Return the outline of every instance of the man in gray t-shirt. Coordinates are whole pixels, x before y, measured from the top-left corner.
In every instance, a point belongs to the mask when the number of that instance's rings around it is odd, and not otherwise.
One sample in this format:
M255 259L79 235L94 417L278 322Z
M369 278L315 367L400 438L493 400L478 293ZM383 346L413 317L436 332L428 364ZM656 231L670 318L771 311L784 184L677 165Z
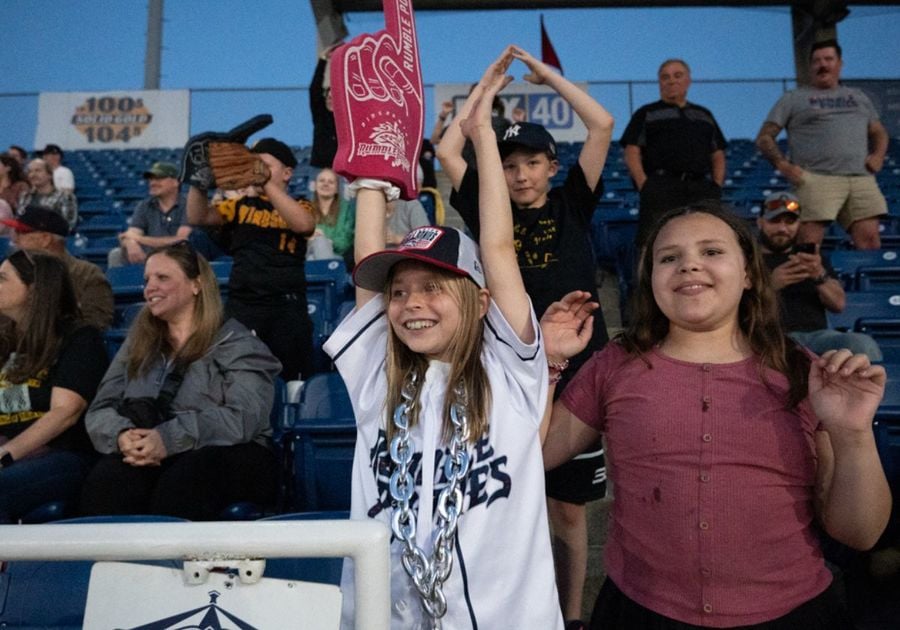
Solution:
M165 162L156 162L142 175L148 183L150 196L136 205L127 230L119 235L120 246L111 250L108 256L108 268L133 264L143 264L148 252L155 248L186 240L191 233L191 226L187 223L185 197L180 192L177 167L173 164Z
M847 229L858 249L876 249L880 247L879 216L887 213L886 202L873 177L882 168L888 144L888 135L868 97L860 90L843 86L839 83L842 63L840 46L833 39L814 44L810 57L811 85L785 93L768 114L756 140L757 146L766 158L792 183L803 208L798 242L821 243L828 224L836 219ZM778 148L776 138L782 129L787 130L790 153L790 161Z

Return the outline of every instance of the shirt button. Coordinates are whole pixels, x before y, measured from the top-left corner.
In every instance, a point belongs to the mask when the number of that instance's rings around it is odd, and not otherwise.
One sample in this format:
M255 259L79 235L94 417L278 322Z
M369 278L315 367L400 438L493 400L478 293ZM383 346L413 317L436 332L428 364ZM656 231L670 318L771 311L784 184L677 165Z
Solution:
M708 530L709 526L708 522L702 521L699 524L700 529L703 530Z
M706 372L710 372L711 370L711 366L708 364L703 364L702 367L702 371Z
M700 478L701 482L705 483L710 481L710 475L706 473L701 473Z
M712 437L711 434L707 433L705 434L703 434L702 439L703 441L708 443L712 441Z
M702 568L701 571L701 575L704 575L702 576L707 577L711 575L711 570L710 570L707 568Z
M711 613L713 609L712 605L708 603L707 603L703 605L703 611L706 613Z

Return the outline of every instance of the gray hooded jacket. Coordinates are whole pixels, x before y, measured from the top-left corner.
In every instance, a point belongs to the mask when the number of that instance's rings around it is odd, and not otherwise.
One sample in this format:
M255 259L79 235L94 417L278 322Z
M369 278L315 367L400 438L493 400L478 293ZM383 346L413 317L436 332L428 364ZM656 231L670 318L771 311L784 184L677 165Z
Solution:
M266 445L271 434L270 413L274 397L274 382L281 369L281 364L271 353L267 346L236 320L230 319L222 327L213 344L204 356L190 365L171 405L172 418L156 426L169 456L208 446L224 446L253 442ZM173 365L161 355L147 372L132 380L128 379L126 362L129 344L127 340L115 357L104 377L86 416L85 425L94 447L103 454L118 453L118 436L122 431L133 427L132 422L115 411L123 398L156 397Z

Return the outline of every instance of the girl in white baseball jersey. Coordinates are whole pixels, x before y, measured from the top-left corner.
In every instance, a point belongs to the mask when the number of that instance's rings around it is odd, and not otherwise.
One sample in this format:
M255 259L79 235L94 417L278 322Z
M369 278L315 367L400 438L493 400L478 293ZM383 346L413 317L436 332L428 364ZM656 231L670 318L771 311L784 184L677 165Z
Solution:
M425 227L410 231L398 249L384 250L385 183L358 179L356 247L357 308L325 343L350 391L358 427L353 476L351 517L378 519L392 527L391 627L460 629L531 628L562 630L547 523L539 430L547 399L548 367L540 331L521 279L514 249L510 203L490 116L492 98L510 79L504 75L512 58L507 52L488 69L474 98L481 98L471 118L461 123L464 133L475 145L481 179L481 259L475 243L454 228ZM547 328L553 344L583 344L590 331L592 306L580 294L568 303L571 324ZM343 627L353 627L352 562L345 563Z

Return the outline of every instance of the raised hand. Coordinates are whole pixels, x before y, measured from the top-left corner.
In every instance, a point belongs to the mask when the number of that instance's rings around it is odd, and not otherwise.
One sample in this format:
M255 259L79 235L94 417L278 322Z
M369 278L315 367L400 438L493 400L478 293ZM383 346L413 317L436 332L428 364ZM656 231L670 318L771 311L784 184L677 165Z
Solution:
M544 84L549 76L555 73L550 67L534 57L523 49L517 46L511 46L510 49L514 58L520 60L529 68L529 72L523 76L523 79L531 83L538 85Z
M386 28L376 33L360 35L333 53L331 63L331 81L335 120L338 136L338 147L333 166L338 173L352 181L358 178L374 178L388 181L400 188L403 199L415 199L417 190L416 169L423 135L424 119L423 90L414 18L411 0L383 0Z
M472 110L471 115L460 121L460 126L464 137L471 139L477 129L489 129L493 132L491 124L493 98L512 81L512 77L506 73L513 59L511 48L507 48L493 63L489 65L479 83L480 95Z
M882 366L872 365L865 354L852 354L848 349L826 351L819 359L812 362L809 375L809 396L814 412L830 434L848 434L870 432L873 418L884 393L886 374Z
M587 346L593 331L593 313L600 305L592 301L590 293L582 291L574 291L565 295L562 299L551 304L541 318L540 324L545 346L545 353L550 361L561 362L579 353Z

